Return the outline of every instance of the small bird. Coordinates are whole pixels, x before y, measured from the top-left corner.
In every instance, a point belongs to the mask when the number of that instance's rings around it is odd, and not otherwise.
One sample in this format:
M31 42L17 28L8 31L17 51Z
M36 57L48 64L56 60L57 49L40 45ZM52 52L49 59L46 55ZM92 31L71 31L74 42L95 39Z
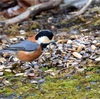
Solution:
M27 39L19 43L14 44L2 50L0 50L0 52L9 52L7 53L14 52L16 54L17 58L21 60L22 61L27 62L31 62L37 58L42 54L43 49L47 47L48 44L53 43L54 43L54 37L53 33L49 30L43 30L39 32L39 33L34 36L30 37Z

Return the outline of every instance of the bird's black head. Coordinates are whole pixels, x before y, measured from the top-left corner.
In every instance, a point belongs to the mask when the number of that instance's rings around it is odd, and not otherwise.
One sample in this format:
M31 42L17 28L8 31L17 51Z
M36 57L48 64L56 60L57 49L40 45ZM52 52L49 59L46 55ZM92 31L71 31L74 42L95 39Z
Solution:
M53 33L49 30L43 30L41 31L35 36L36 42L40 44L43 43L45 44L46 42L46 44L51 42L52 40L53 42L54 37Z
M53 36L54 36L52 32L49 30L44 30L40 31L36 36L35 39L37 40L42 37L46 37L50 40L52 40Z
M35 37L37 43L43 46L41 47L44 48L50 43L54 41L54 37L53 33L49 30L43 30L39 32Z

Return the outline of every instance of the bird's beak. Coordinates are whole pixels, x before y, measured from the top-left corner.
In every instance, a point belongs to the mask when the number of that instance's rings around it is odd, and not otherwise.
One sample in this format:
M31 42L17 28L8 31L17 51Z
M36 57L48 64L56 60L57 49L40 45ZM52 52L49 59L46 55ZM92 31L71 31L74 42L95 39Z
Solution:
M56 45L56 43L54 39L54 37L53 37L50 43L51 43L55 45Z
M50 43L54 44L55 46L56 44L56 43L53 39Z

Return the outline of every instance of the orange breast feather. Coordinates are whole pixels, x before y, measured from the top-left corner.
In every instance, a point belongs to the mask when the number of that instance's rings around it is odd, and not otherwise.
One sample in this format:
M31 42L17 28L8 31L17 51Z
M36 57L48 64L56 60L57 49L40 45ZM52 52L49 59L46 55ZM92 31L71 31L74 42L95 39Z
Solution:
M40 47L39 46L38 50L37 50L30 52L20 51L17 53L17 57L22 61L31 62L37 58L42 54L42 48Z

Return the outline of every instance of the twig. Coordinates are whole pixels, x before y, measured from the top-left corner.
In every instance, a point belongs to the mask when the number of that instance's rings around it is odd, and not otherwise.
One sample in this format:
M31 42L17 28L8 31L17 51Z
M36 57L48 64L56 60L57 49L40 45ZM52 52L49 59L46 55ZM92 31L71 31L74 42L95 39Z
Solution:
M84 13L90 5L91 4L93 0L89 0L85 6L78 12L77 12L70 16L70 20L71 19L80 15Z
M34 6L29 7L26 11L19 15L13 18L7 20L1 21L0 20L0 25L2 25L6 24L7 25L16 23L24 20L28 18L28 16L29 18L31 14L34 16L38 13L44 10L47 10L55 7L59 5L63 0L50 0L49 2L41 3L43 4L38 4Z

